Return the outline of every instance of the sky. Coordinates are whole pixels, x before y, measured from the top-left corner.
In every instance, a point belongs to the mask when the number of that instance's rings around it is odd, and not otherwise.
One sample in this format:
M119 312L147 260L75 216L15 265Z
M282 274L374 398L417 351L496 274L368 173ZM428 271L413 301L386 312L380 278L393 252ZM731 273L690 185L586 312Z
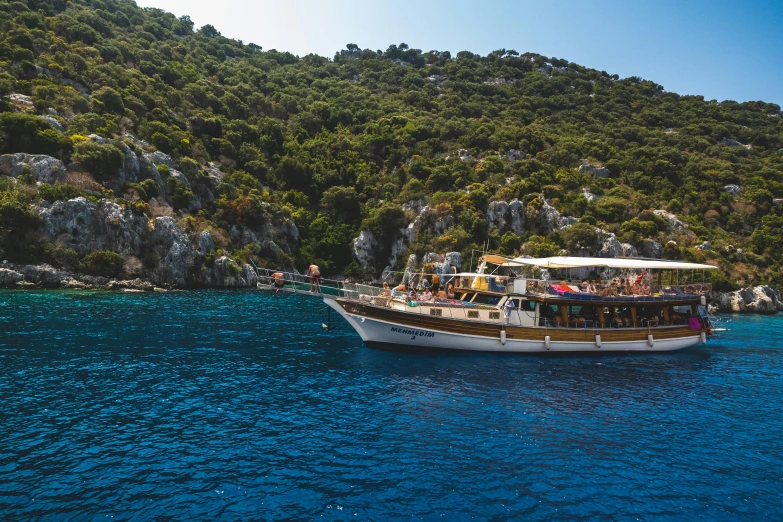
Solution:
M767 101L783 106L783 1L671 0L551 0L535 2L524 0L473 1L405 0L364 2L337 0L136 0L141 7L157 7L180 16L189 15L197 28L210 23L225 36L302 56L312 53L330 57L350 43L375 50L402 43L418 49L456 52L466 50L483 55L502 48L556 57L623 77L636 76L662 84L667 91L683 94L703 95L707 100Z

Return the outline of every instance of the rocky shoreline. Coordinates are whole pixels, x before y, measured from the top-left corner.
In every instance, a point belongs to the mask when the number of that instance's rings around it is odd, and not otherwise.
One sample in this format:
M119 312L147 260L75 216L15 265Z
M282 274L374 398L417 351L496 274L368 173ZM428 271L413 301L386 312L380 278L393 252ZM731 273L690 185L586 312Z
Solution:
M183 285L161 284L138 278L124 280L76 273L46 265L15 265L7 262L0 265L0 289L66 289L141 292L166 291L174 289L223 288L255 288L259 279L250 265L245 265L238 275L228 268L229 258L225 257L215 260L215 266L227 265L225 270L216 270L223 276L215 278L213 283ZM783 298L779 290L766 285L762 285L729 292L717 292L710 306L711 313L740 313L773 315L783 310Z
M250 265L244 265L238 273L230 268L231 259L225 256L216 260L212 270L216 276L211 283L183 285L155 283L141 278L127 279L120 279L97 276L72 272L47 265L17 265L6 263L0 265L0 289L61 289L138 291L143 292L164 291L175 289L216 288L251 288L256 286L258 280L255 272Z

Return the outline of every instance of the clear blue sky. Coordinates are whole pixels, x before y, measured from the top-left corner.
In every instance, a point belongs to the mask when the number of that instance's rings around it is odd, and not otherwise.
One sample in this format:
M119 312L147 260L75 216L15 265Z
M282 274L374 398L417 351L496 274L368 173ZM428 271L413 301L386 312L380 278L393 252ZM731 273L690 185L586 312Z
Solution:
M302 56L311 52L329 57L349 43L377 50L403 42L414 48L456 52L466 50L482 54L502 48L557 57L623 77L638 76L659 83L672 92L703 95L706 99L761 100L783 105L783 0L735 1L613 0L483 1L404 0L364 2L337 0L136 0L140 6L161 8L178 16L188 14L197 26L213 24L223 35Z

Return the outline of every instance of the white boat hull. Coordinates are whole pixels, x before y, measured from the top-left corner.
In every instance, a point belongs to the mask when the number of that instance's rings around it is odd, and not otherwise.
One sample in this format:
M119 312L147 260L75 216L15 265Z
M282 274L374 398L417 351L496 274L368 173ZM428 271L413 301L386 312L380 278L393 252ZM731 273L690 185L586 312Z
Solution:
M663 339L611 342L602 342L599 347L597 342L549 341L501 338L450 332L432 328L422 329L402 324L348 313L334 298L324 296L324 302L339 313L357 332L365 343L371 343L401 345L417 347L456 350L493 352L526 353L578 352L610 352L614 351L637 352L666 352L678 350L703 343L703 338L700 332L694 332L694 335Z

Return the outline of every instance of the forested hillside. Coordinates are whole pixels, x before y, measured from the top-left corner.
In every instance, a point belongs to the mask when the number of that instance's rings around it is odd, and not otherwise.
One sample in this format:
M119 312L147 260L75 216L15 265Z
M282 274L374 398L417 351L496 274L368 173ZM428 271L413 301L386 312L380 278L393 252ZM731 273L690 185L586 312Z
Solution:
M0 228L2 258L13 263L42 263L95 274L152 277L174 284L207 283L201 276L222 258L235 273L250 256L269 264L302 267L316 261L326 274L371 278L387 267L403 266L409 253L466 252L484 245L506 254L553 255L564 249L576 254L665 256L720 265L716 281L725 287L764 282L783 283L783 114L777 104L710 100L667 92L653 81L619 77L556 58L501 49L485 56L413 49L404 43L376 51L351 44L332 57L298 56L226 38L210 25L195 29L191 20L154 9L141 9L129 0L28 0L0 4L0 155ZM160 269L163 260L184 263L181 274Z

